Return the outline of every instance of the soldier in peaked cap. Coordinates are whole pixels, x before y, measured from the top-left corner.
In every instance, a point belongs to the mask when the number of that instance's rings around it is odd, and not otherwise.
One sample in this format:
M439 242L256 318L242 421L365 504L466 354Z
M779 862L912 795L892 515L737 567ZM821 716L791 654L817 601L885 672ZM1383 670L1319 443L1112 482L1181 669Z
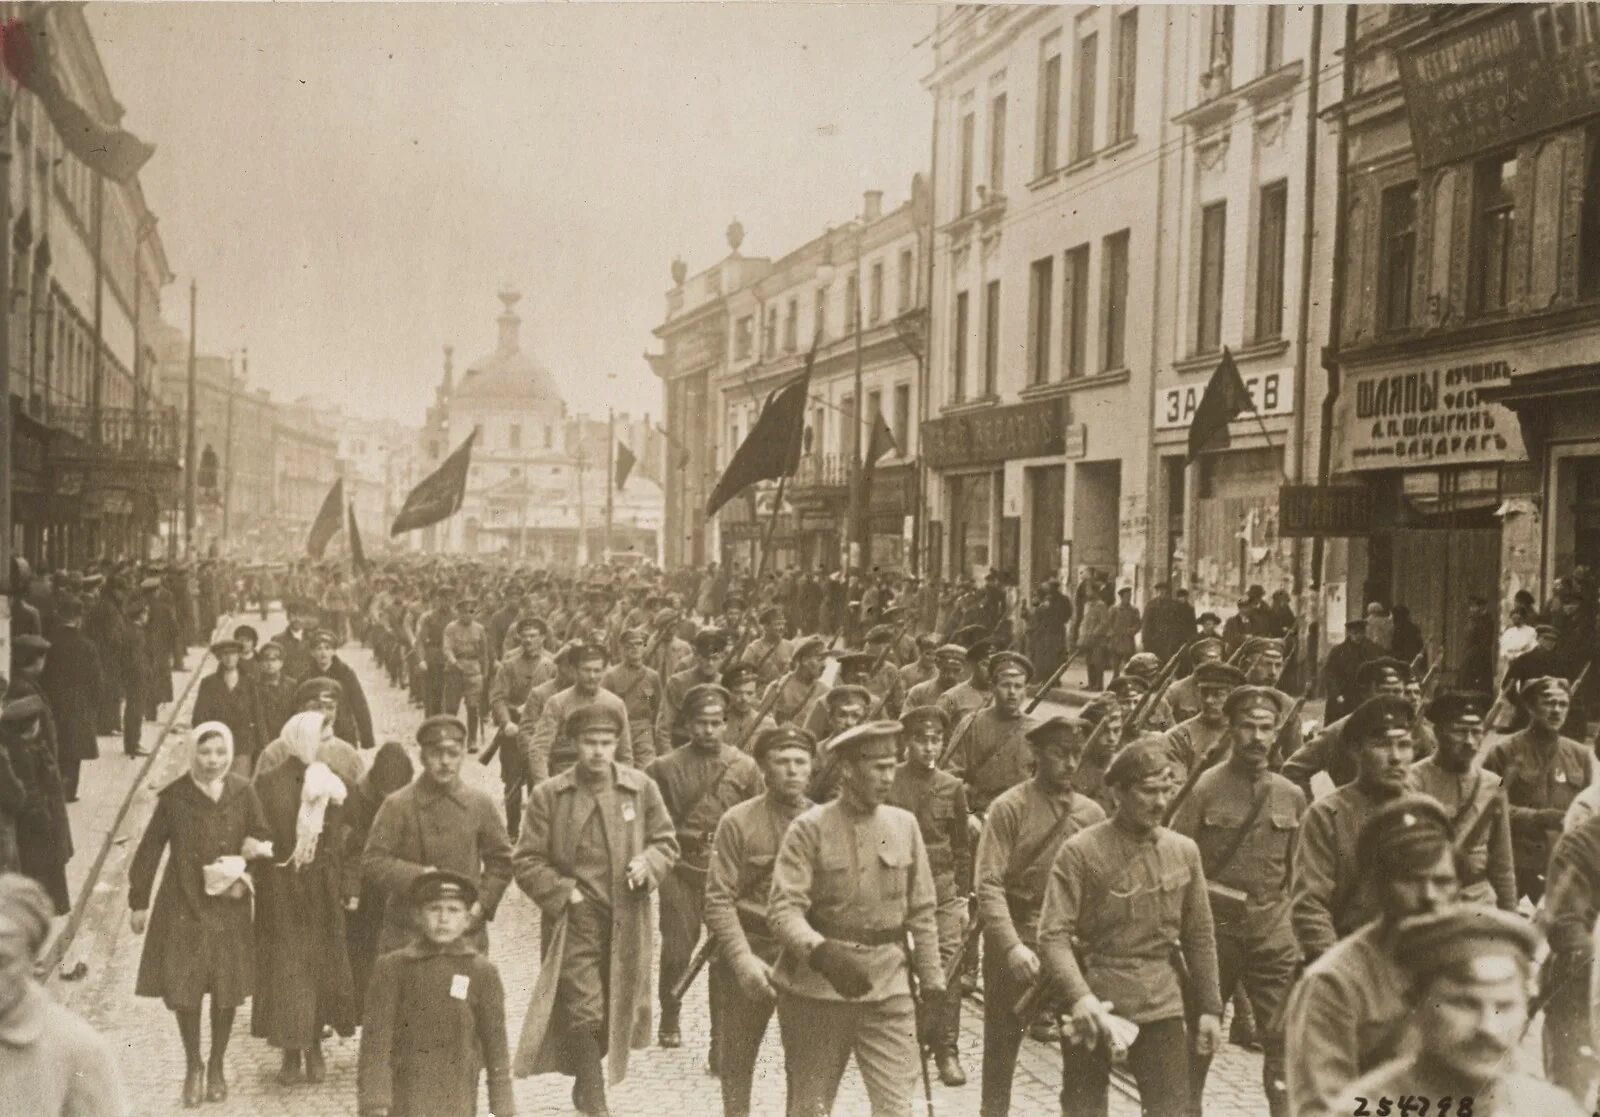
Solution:
M1483 769L1499 775L1505 784L1510 811L1512 848L1518 892L1537 903L1544 895L1546 871L1552 847L1574 798L1592 781L1592 758L1586 746L1560 734L1571 707L1571 686L1565 678L1547 677L1525 683L1520 699L1531 717L1528 726L1492 745L1483 759Z
M902 688L906 695L902 708L910 704L910 691L920 684L936 679L938 672L934 657L940 642L937 633L919 633L913 639L915 654L898 671Z
M964 783L970 808L980 816L996 796L1030 776L1032 760L1024 737L1031 724L1021 710L1033 672L1031 661L1016 652L1000 652L991 657L988 670L992 680L993 704L969 715L957 725L943 766Z
M1307 809L1305 795L1289 781L1268 770L1268 759L1286 711L1272 687L1240 686L1230 692L1223 703L1225 761L1202 772L1172 818L1173 829L1194 839L1199 848L1216 928L1220 991L1226 999L1242 986L1258 1023L1263 1051L1262 1084L1268 1111L1275 1117L1288 1117L1281 1011L1299 965L1299 951L1290 919L1290 862L1301 819ZM1190 1065L1190 1113L1201 1114L1210 1058L1197 1056Z
M488 698L491 718L496 728L495 742L500 760L508 832L513 840L519 832L523 793L528 781L525 753L518 738L522 712L531 689L555 675L554 663L543 650L547 626L538 618L529 616L516 619L510 629L517 646L501 659L495 671Z
M751 752L754 738L759 729L776 726L770 714L762 714L757 722L759 673L754 663L742 662L725 669L722 678L722 685L728 693L726 737L727 742L747 753Z
M658 758L645 770L661 790L661 798L674 824L681 856L672 873L662 883L660 917L661 949L659 1041L664 1048L681 1046L677 1005L669 994L688 966L700 935L712 841L718 822L729 808L761 793L761 772L754 761L725 740L729 693L716 684L701 684L690 689L683 698L683 715L690 736L686 745ZM713 985L710 1070L716 1072L720 1026L719 986Z
M1244 673L1238 669L1220 662L1210 662L1199 665L1192 676L1201 705L1199 713L1166 731L1165 736L1171 755L1180 768L1180 779L1209 756L1226 735L1229 727L1229 719L1225 709L1228 697L1235 689L1244 685Z
M886 802L916 815L934 878L941 963L948 968L961 944L964 932L967 896L971 886L972 865L965 790L959 778L937 768L949 734L948 718L936 706L923 706L906 711L901 718L904 759L898 768ZM959 1061L960 997L951 995L941 1005L924 1007L933 1017L923 1032L929 1035L941 1080L950 1087L966 1083L966 1074Z
M658 750L674 749L688 742L688 729L681 715L685 698L690 689L698 685L718 683L728 658L729 636L721 629L705 628L695 634L692 663L666 680L657 720L656 737Z
M618 637L621 659L607 670L602 679L602 687L621 697L628 712L633 759L636 766L647 766L654 758L656 751L655 727L662 695L662 680L656 670L644 662L650 633L643 628L625 628Z
M935 1004L946 995L936 921L936 894L927 854L915 816L885 803L894 781L901 725L893 721L874 721L852 728L833 743L841 765L841 795L796 817L783 836L773 874L768 921L781 951L772 976L787 1068L787 1112L808 1117L829 1112L849 1056L854 1053L874 1112L909 1113L918 1063L916 1024L908 968L914 964L924 1004Z
M821 680L827 657L827 642L820 637L813 636L801 640L795 645L793 663L789 672L766 687L763 693L763 705L771 698L770 711L775 722L780 725L792 724L803 727L815 704L826 694L828 687Z
M782 838L790 823L811 805L807 796L816 744L810 734L793 726L765 728L755 734L753 754L763 776L765 793L729 808L716 827L705 893L704 919L708 934L716 944L721 996L721 1037L719 1065L724 1117L749 1117L754 1066L777 996L771 980L779 951L767 918L773 867Z
M1355 778L1354 754L1345 747L1343 739L1350 721L1350 714L1323 727L1322 731L1289 755L1280 772L1311 797L1311 780L1318 771L1326 771L1336 785L1343 786ZM1354 691L1361 704L1376 696L1403 696L1412 677L1409 665L1388 657L1366 661L1358 669ZM1430 755L1435 746L1432 730L1424 719L1414 717L1413 748L1418 758Z
M1192 662L1188 673L1174 682L1167 692L1166 699L1176 722L1181 723L1198 714L1201 709L1199 694L1199 685L1196 674L1200 666L1207 663L1218 663L1223 661L1223 645L1220 638L1208 638L1202 637L1192 642L1187 659Z
M476 751L480 738L480 714L485 686L485 669L489 659L487 635L484 626L473 616L477 600L467 595L456 602L456 616L444 627L442 652L445 668L445 690L443 712L453 714L465 703L469 748Z
M1278 696L1285 712L1293 705L1296 698L1279 687L1279 679L1284 676L1289 650L1287 642L1284 638L1265 636L1253 636L1241 647L1238 665L1245 674L1245 681L1250 685L1272 689ZM1304 743L1300 725L1296 720L1284 728L1281 756L1290 756L1300 749Z
M934 705L942 695L960 683L965 675L967 666L965 648L953 643L947 643L937 647L932 654L932 659L935 675L909 687L902 710L918 707Z
M1221 1011L1215 939L1199 849L1192 840L1160 825L1174 789L1174 769L1162 740L1153 737L1122 747L1107 769L1106 782L1118 791L1115 817L1091 826L1064 843L1051 868L1039 924L1039 945L1045 974L1070 1010L1076 1044L1063 1053L1062 1111L1071 1114L1105 1112L1110 1066L1111 1012L1140 1026L1128 1053L1128 1064L1138 1084L1142 1109L1149 1115L1179 1115L1188 1109L1190 1051L1207 1058L1219 1044Z
M1436 695L1423 712L1433 727L1438 746L1433 754L1415 762L1411 770L1411 787L1438 800L1450 815L1458 843L1463 900L1497 905L1508 911L1516 909L1518 894L1515 875L1509 810L1501 778L1478 764L1490 695L1478 692L1448 691Z
M1398 962L1399 928L1407 918L1445 909L1459 897L1453 834L1445 810L1428 796L1411 794L1396 797L1374 811L1357 836L1356 850L1367 876L1377 916L1311 962L1292 989L1286 1009L1287 1075L1291 1112L1298 1117L1331 1117L1349 1112L1342 1103L1345 1089L1362 1075L1403 1052L1416 999L1409 975Z
M982 961L985 995L980 1112L986 1117L1004 1117L1009 1112L1014 1072L1024 1028L1032 1022L1019 1018L1013 1009L1025 991L1039 979L1038 919L1050 870L1062 845L1073 835L1105 819L1105 811L1090 798L1075 791L1074 776L1093 727L1082 719L1056 716L1030 729L1026 736L1035 761L1031 777L997 796L985 815L974 866L974 889L983 935Z
M607 669L608 655L603 645L596 643L573 643L565 650L572 684L554 693L541 703L538 716L526 731L519 727L519 735L525 743L530 778L535 784L570 767L577 758L577 742L566 722L573 710L592 705L604 706L615 712L622 724L623 739L617 745L616 758L619 763L634 764L627 706L621 698L603 687L602 680Z
M1376 915L1373 898L1366 890L1367 867L1358 855L1357 840L1366 822L1380 808L1408 791L1414 752L1412 733L1414 714L1409 702L1397 695L1379 695L1364 702L1350 716L1340 738L1343 747L1353 753L1357 773L1354 780L1312 804L1304 818L1294 859L1292 916L1296 936L1307 959L1313 959Z
M781 607L773 605L760 610L761 634L747 646L741 656L741 662L755 667L759 684L764 687L787 672L793 660L793 645L784 636L786 621Z
M991 701L992 681L988 660L995 650L993 642L984 637L967 646L966 655L967 677L939 695L936 702L950 719L953 725L958 725L964 717L981 709Z
M669 606L658 609L650 620L651 640L646 656L647 665L655 669L664 682L684 666L693 657L693 646L675 633L675 629L685 618L680 610Z
M831 745L834 738L867 720L874 701L870 692L865 687L852 684L841 684L830 689L812 708L803 727L819 741L818 764L811 796L819 801L830 796L834 788L833 778L837 773L828 762Z

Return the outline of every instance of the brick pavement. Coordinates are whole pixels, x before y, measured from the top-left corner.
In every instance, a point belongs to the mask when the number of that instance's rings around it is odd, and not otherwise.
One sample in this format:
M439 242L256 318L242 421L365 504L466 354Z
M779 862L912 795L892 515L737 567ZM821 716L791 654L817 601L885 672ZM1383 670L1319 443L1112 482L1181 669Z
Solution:
M130 932L126 915L126 861L151 810L155 791L183 773L186 761L181 748L168 747L156 759L95 888L83 934L70 956L87 958L92 970L82 983L51 982L54 991L116 1041L122 1051L122 1068L140 1117L179 1114L183 1061L173 1018L159 1001L132 996L142 939ZM249 1034L248 1007L240 1012L228 1061L231 1095L227 1104L203 1107L210 1114L267 1117L354 1113L356 1039L335 1039L327 1047L329 1078L321 1087L280 1088L275 1082L278 1053ZM628 1080L611 1090L612 1108L620 1117L653 1114L687 1117L721 1111L717 1081L703 1073L708 1023L705 980L700 980L684 1005L685 1047L672 1052L654 1048L633 1055ZM538 911L514 886L508 893L491 928L491 957L500 966L507 993L508 1021L514 1046L538 968ZM1215 1064L1208 1093L1208 1113L1230 1117L1260 1114L1259 1057L1229 1046ZM339 654L354 667L368 693L379 738L409 741L420 716L402 693L391 687L366 650L352 645ZM1014 1090L1014 1113L1025 1114L1056 1112L1060 1059L1051 1047L1026 1041ZM935 1109L944 1117L977 1113L981 1036L981 1010L971 1004L963 1019L962 1056L972 1080L957 1091L933 1084ZM783 1111L783 1066L775 1021L764 1045L756 1076L755 1113L775 1117ZM516 1082L519 1113L540 1115L570 1113L568 1079L544 1076ZM842 1117L864 1117L870 1110L854 1067L848 1071L834 1112ZM470 779L498 792L497 774L469 761ZM1139 1111L1130 1097L1113 1092L1111 1111L1117 1117L1131 1117ZM129 764L118 755L95 763L95 778L116 773L115 765ZM275 614L271 631L282 624Z

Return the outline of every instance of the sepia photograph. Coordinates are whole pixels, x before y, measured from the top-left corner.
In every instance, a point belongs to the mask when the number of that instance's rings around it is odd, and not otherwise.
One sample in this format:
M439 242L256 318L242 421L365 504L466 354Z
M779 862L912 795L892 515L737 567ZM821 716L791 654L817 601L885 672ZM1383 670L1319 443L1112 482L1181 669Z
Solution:
M0 1L0 1017L0 1117L897 1117L1579 1117L1600 1108L1600 396L1600 3L931 4L904 0L301 0Z

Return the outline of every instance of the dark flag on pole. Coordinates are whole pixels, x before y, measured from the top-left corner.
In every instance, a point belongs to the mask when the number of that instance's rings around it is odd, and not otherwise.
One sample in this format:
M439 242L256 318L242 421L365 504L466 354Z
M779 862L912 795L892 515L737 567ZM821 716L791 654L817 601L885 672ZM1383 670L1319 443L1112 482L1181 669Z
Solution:
M431 474L420 482L408 496L402 509L391 527L391 536L426 527L449 518L462 506L469 471L472 446L477 433L475 428L473 433Z
M1229 349L1225 348L1220 362L1209 381L1189 427L1187 461L1193 461L1202 451L1227 449L1229 443L1228 426L1239 414L1257 410Z
M619 442L616 447L615 476L615 487L619 492L624 486L625 482L637 460L634 454L627 445Z
M771 480L794 475L799 463L812 361L809 356L804 372L789 384L775 390L768 398L747 436L737 449L707 501L706 516L713 516L725 503L742 490L762 480Z
M328 544L341 527L345 505L341 478L331 487L310 529L306 545L307 555L317 559L322 558Z
M353 504L348 507L348 544L353 568L356 573L362 573L367 567L367 562L355 512Z
M883 414L880 410L875 416L869 440L865 465L870 469L886 454L891 450L900 451L897 441Z
M686 468L690 464L691 458L689 451L678 442L667 430L664 426L658 424L656 429L677 452L675 468L680 471Z
M54 30L52 20L68 13L68 4L30 4L28 17L6 21L0 28L0 57L8 74L39 100L67 149L94 171L122 185L130 182L156 149L118 126L115 120L108 122L95 118L70 96L58 71L58 42L66 38Z

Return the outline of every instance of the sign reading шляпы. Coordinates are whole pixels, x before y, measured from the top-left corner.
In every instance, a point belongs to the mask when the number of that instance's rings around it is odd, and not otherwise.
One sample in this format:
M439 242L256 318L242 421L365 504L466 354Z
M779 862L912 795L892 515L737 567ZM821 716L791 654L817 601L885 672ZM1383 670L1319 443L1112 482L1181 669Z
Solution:
M1425 369L1350 374L1341 388L1336 423L1346 449L1339 468L1349 470L1389 469L1423 465L1473 464L1522 459L1524 455L1517 421L1508 408L1479 399L1478 389L1508 383L1512 373L1508 361L1494 360Z
M1417 159L1423 170L1491 150L1600 110L1600 6L1582 3L1512 5L1484 18L1465 17L1461 26L1399 50L1398 62Z

